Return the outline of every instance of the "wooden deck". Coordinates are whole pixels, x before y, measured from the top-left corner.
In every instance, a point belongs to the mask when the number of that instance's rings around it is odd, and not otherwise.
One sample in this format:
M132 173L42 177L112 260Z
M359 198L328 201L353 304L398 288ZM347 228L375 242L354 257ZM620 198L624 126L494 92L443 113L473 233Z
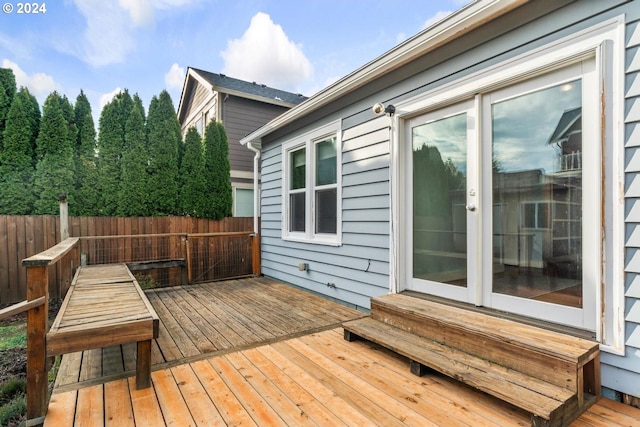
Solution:
M265 279L242 279L201 285L145 291L160 318L160 334L153 347L152 387L136 391L134 376L135 354L133 344L64 355L44 426L201 426L222 425L245 426L475 426L530 426L529 416L525 412L437 373L416 377L409 372L407 359L370 342L348 342L343 339L342 322L364 316L359 312L280 283ZM576 427L595 426L640 426L640 410L603 399L571 425Z
M260 344L273 342L311 332L337 327L344 321L364 316L361 312L266 278L234 280L144 291L160 319L158 338L152 343L152 371L202 359L222 352L253 347ZM136 348L134 343L101 348L68 354L63 357L54 386L58 392L131 376L135 374Z
M475 391L439 374L429 374L420 378L409 373L407 359L368 342L347 342L343 340L341 327L162 369L152 373L152 388L137 391L131 378L53 394L44 426L57 427L77 425L88 426L209 426L213 425L256 426L495 426L506 427L531 425L527 414L485 394ZM576 427L597 426L640 426L640 410L608 400L602 399L571 425Z

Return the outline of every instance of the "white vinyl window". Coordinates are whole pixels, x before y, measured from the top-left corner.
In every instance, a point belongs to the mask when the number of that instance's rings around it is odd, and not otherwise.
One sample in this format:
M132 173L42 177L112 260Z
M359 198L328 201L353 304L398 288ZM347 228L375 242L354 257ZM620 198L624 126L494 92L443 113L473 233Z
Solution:
M283 144L283 215L282 238L288 240L334 245L339 245L341 240L341 150L339 121L305 134L295 139Z

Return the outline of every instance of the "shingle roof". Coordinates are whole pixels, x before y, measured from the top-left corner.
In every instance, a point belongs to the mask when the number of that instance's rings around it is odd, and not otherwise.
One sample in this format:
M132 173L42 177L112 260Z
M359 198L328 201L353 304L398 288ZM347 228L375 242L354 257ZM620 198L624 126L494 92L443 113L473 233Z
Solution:
M265 85L254 82L250 82L230 77L223 74L218 74L198 69L191 67L191 69L211 84L211 85L221 89L227 89L265 98L278 100L284 102L292 104L298 104L307 99L305 96L269 87Z

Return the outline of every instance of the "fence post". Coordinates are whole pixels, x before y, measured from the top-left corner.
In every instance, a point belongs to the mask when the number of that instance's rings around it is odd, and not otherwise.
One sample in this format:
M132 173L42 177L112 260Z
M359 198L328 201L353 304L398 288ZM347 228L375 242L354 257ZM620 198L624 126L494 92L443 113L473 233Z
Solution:
M47 330L48 312L48 265L38 265L27 267L27 297L28 301L44 296L45 300L43 305L30 309L27 313L27 425L31 426L43 424L47 408L48 380L45 339Z
M190 257L189 238L187 233L181 237L182 249L182 256L185 262L185 266L181 269L182 273L181 277L182 285L191 283L191 272Z
M59 196L60 223L60 227L61 241L66 240L69 236L68 208L67 195L66 193L60 193Z
M261 276L261 260L260 255L261 257L260 244L260 235L256 232L252 237L252 274L255 276Z

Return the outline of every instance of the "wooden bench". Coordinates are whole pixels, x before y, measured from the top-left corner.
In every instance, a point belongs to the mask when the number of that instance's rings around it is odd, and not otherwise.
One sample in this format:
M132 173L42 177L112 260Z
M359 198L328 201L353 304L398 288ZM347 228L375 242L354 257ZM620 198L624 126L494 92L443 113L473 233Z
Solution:
M78 269L55 320L46 336L47 356L53 356L91 349L136 342L137 346L136 377L136 385L138 389L150 387L151 350L152 339L158 338L159 318L133 275L125 264L83 266Z
M377 343L409 358L411 372L420 376L433 369L532 413L531 426L567 426L601 396L599 347L597 343L477 312L400 294L395 294L371 299L371 316L344 324L344 338L349 341L364 339Z

